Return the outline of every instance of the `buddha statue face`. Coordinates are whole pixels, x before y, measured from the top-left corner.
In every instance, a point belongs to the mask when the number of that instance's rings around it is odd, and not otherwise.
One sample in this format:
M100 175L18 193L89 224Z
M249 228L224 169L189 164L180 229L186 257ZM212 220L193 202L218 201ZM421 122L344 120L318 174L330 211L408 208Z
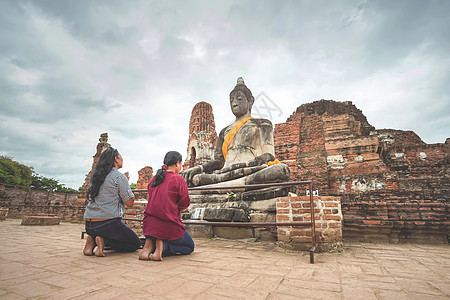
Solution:
M239 117L244 115L251 111L251 104L248 100L244 92L239 90L237 91L233 91L230 95L230 103L231 109L233 113L236 117Z

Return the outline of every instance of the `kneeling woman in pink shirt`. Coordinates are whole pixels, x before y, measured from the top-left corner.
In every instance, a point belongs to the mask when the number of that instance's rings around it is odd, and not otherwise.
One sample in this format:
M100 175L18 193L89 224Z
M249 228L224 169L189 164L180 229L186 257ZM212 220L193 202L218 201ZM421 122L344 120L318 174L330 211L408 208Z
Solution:
M162 261L164 256L176 254L190 254L194 249L194 242L181 221L181 212L185 210L190 204L188 189L186 182L179 174L182 169L182 158L181 154L175 151L170 151L165 156L163 165L161 168L151 180L148 186L148 202L144 213L143 228L143 232L146 237L146 242L144 247L139 256L140 260L151 260Z

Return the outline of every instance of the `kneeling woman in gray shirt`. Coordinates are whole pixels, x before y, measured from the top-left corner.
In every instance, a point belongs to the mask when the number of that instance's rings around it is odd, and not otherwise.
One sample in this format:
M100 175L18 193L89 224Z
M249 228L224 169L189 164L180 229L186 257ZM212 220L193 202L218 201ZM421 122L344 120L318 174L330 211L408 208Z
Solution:
M88 192L88 197L89 201L84 215L85 223L85 229L88 235L83 252L86 255L95 255L99 257L105 256L104 251L105 246L121 252L129 252L136 251L140 246L140 239L129 227L122 222L121 218L124 213L124 208L133 206L135 198L130 188L127 176L117 171L123 166L123 158L115 148L107 148L101 155L95 167L91 180L91 185ZM94 253L95 246L97 247Z

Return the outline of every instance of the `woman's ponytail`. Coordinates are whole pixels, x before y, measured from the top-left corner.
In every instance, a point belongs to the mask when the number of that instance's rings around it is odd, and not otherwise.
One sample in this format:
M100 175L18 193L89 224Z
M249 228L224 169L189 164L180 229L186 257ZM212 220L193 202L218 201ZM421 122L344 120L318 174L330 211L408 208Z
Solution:
M163 182L165 177L165 173L167 169L167 165L164 164L157 172L154 177L154 179L151 185L151 187L155 187L162 183ZM165 169L164 167L165 165Z
M164 180L167 168L170 166L174 165L177 163L182 161L182 157L181 154L176 151L170 151L165 155L164 159L164 163L161 168L157 172L154 177L151 187L155 187L162 183Z

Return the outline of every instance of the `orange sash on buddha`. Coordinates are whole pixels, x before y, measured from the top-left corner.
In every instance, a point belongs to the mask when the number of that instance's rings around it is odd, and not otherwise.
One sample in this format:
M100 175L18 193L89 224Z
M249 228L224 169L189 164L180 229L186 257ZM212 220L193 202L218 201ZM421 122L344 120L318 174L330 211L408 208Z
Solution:
M224 140L222 147L222 150L224 158L226 161L227 151L228 153L228 148L230 144L234 138L239 129L250 119L252 119L252 117L248 117L243 119L232 128L225 137Z

